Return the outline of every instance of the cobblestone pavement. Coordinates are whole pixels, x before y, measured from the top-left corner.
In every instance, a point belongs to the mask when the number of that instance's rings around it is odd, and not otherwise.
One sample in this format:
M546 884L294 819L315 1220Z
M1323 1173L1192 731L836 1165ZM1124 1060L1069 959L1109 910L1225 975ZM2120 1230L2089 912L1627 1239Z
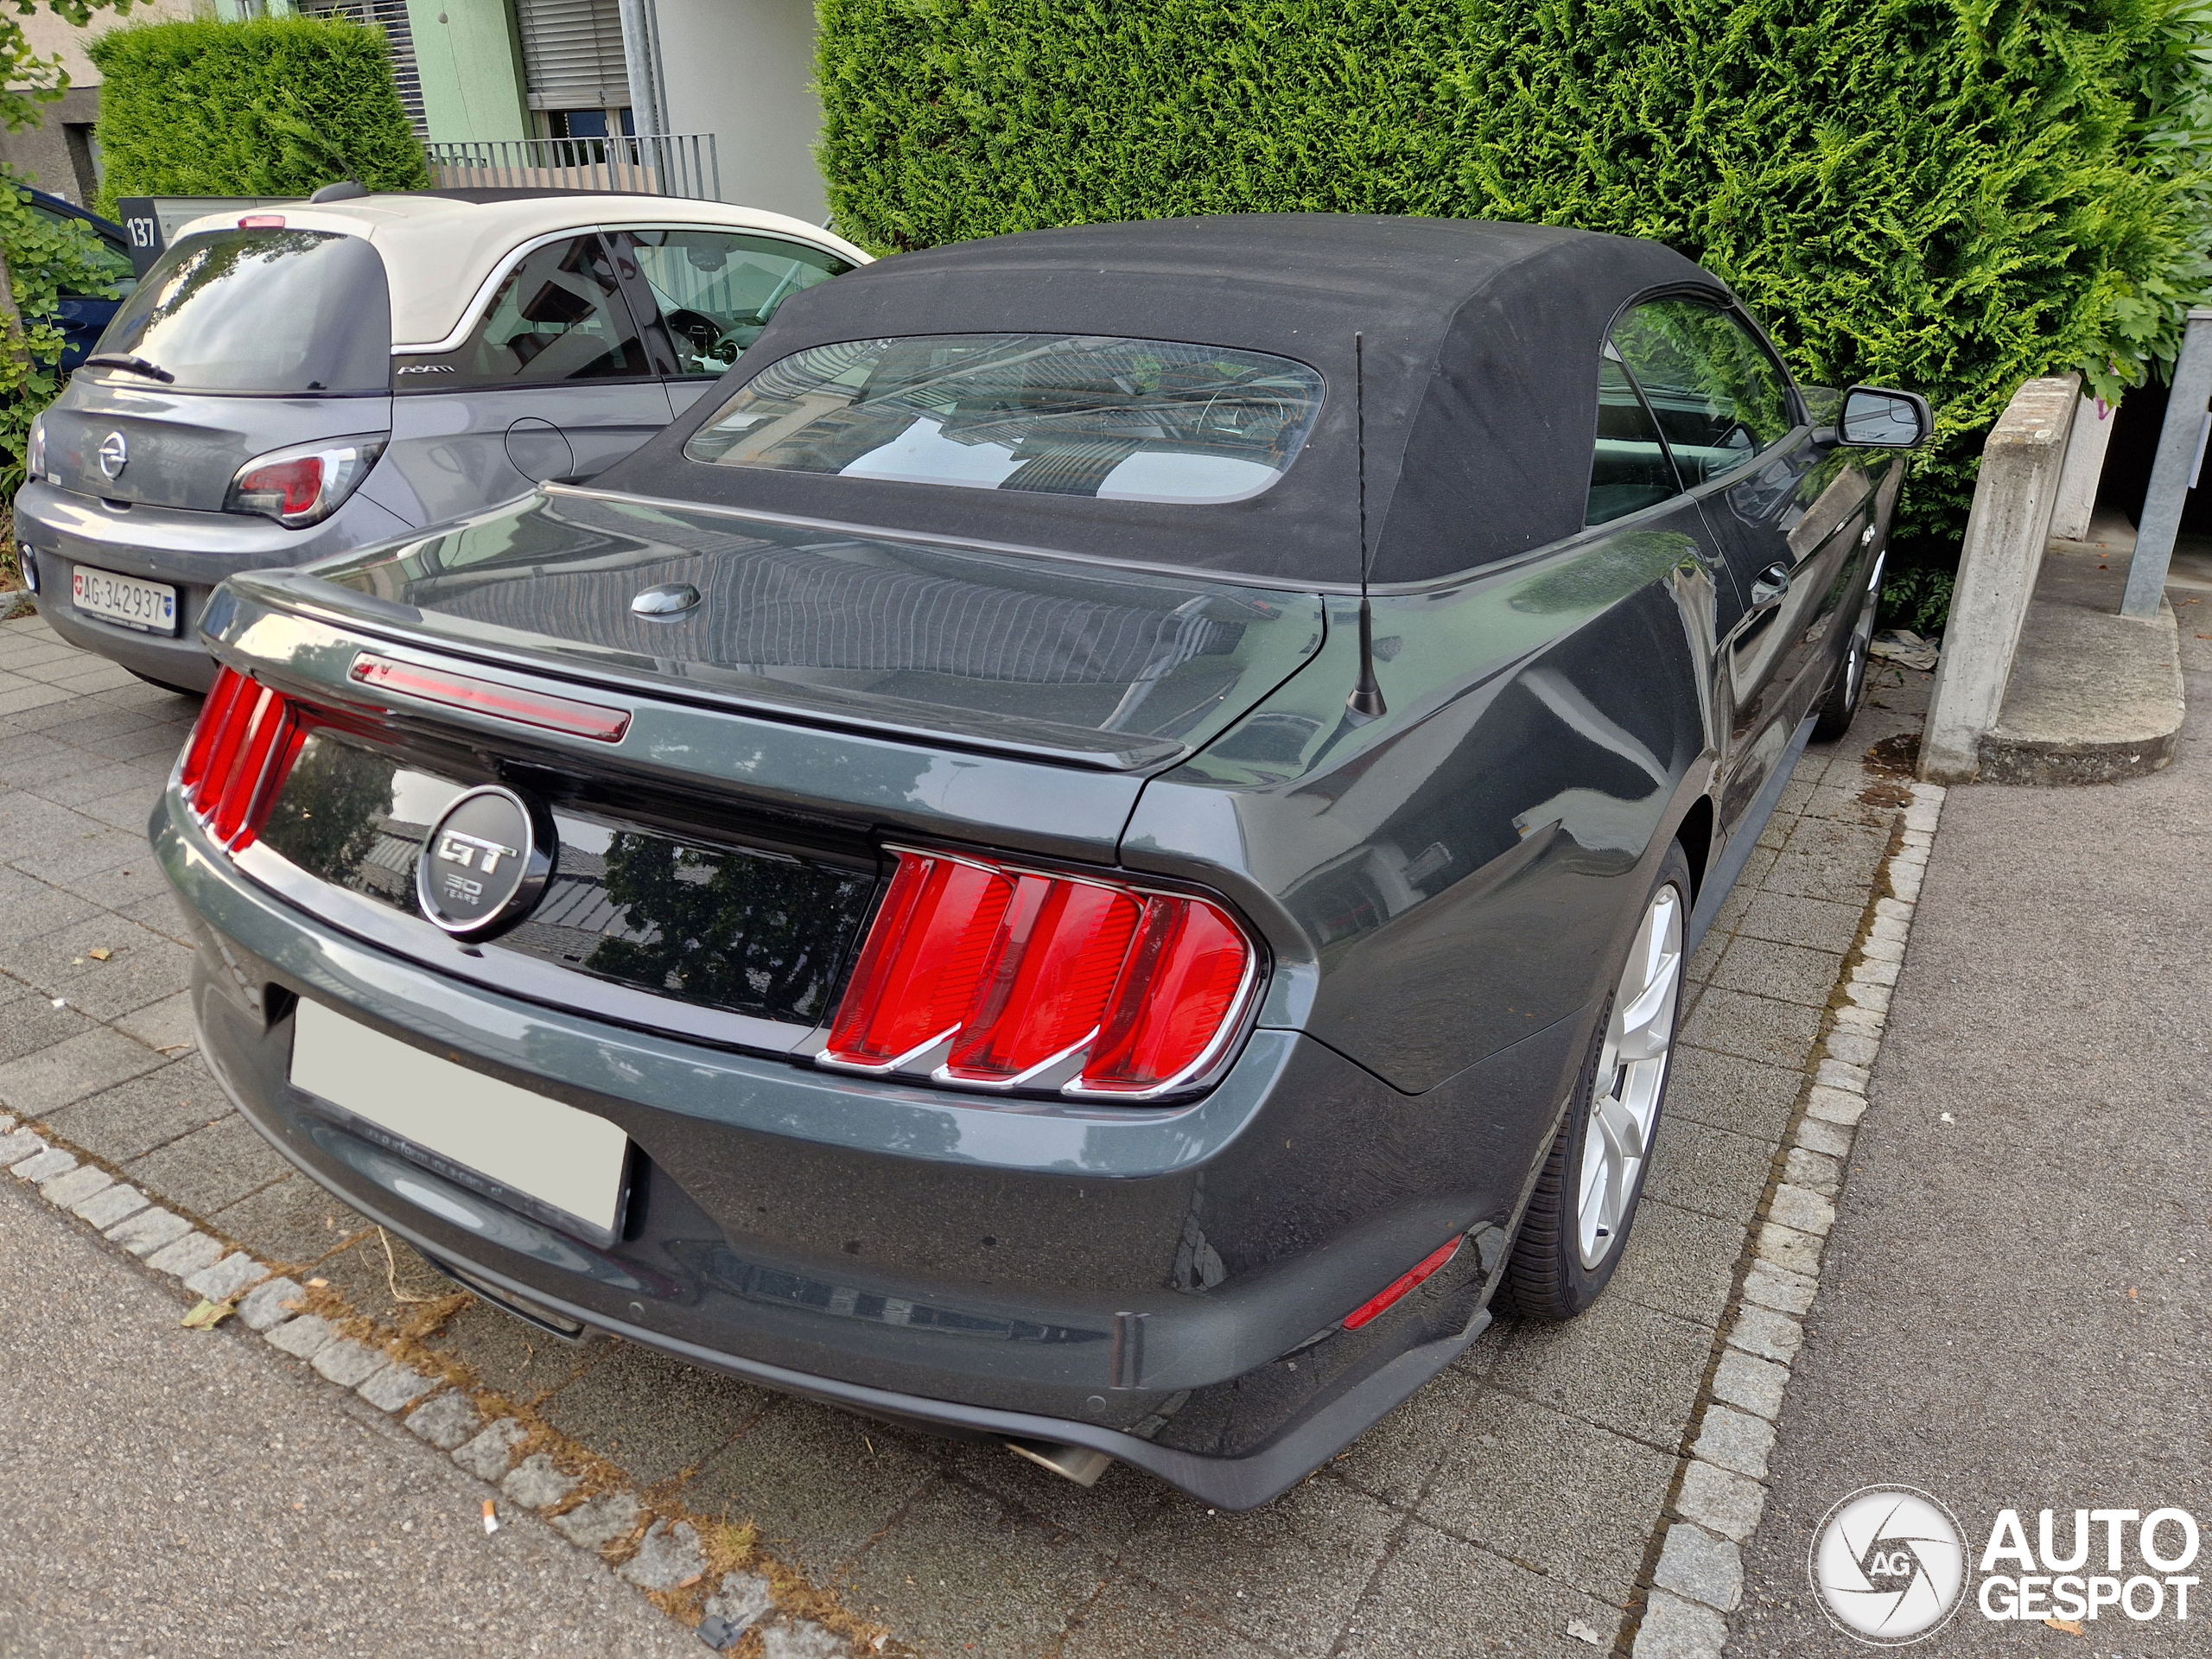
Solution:
M1776 1189L1784 1136L1808 1089L1841 970L1863 929L1904 791L1859 759L1874 741L1917 726L1926 678L1885 669L1847 746L1810 750L1694 969L1669 1117L1630 1251L1602 1303L1567 1327L1502 1326L1325 1470L1261 1512L1220 1516L1121 1465L1084 1491L988 1447L932 1441L696 1371L606 1338L571 1348L475 1303L447 1321L436 1345L577 1445L619 1465L642 1490L704 1516L753 1520L780 1556L918 1653L1084 1659L1602 1652L1632 1643L1678 1490L1684 1442L1704 1402L1754 1225ZM250 1252L326 1279L365 1315L396 1325L407 1297L444 1288L427 1265L295 1173L230 1109L191 1048L183 927L146 850L143 827L195 708L62 645L34 618L0 626L0 1104Z

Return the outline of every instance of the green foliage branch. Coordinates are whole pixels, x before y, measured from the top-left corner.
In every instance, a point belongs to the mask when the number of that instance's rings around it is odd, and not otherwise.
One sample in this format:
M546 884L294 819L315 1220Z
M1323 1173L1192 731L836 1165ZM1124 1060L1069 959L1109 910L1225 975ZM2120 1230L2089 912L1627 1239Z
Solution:
M1300 211L1433 214L1555 223L1653 238L1697 258L1735 285L1807 381L1900 385L1925 391L1939 408L1939 439L1909 486L1900 528L1924 548L1955 547L1982 436L2022 379L2078 368L2109 398L2173 355L2185 306L2206 290L2212 224L2212 3L2202 0L821 0L818 75L826 118L821 154L838 224L881 252L1052 226L1192 213Z
M17 316L11 319L0 311L0 499L10 498L23 481L25 449L30 423L60 389L63 337L54 321L64 295L111 296L117 292L113 258L82 220L50 219L32 210L27 189L14 174L0 166L0 256L4 261Z
M400 102L384 30L337 17L291 16L232 22L198 20L130 26L110 32L88 48L104 77L99 136L105 162L103 211L127 195L300 196L340 179L354 178L373 191L422 188L430 182L426 155Z
M60 54L41 56L33 50L16 17L34 16L41 8L40 0L0 0L0 124L16 131L37 124L39 105L60 99L70 80ZM132 0L46 0L46 10L81 29L100 10L128 10Z

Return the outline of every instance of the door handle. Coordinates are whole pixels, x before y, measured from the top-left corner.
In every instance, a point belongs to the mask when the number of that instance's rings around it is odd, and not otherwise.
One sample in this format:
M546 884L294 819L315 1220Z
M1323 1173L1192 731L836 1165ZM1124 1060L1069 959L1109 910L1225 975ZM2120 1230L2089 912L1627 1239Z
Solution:
M1751 585L1751 608L1755 610L1766 608L1778 603L1789 590L1791 579L1789 567L1777 561L1762 571Z

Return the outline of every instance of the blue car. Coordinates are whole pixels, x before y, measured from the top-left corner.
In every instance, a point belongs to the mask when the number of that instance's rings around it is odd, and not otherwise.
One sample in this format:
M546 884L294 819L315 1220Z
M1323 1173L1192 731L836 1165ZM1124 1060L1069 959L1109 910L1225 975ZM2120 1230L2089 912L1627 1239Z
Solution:
M57 320L66 341L60 366L72 370L89 354L124 300L137 285L124 230L113 221L74 205L60 197L24 186L33 213L48 220L76 219L87 225L99 240L116 290L113 296L63 295Z

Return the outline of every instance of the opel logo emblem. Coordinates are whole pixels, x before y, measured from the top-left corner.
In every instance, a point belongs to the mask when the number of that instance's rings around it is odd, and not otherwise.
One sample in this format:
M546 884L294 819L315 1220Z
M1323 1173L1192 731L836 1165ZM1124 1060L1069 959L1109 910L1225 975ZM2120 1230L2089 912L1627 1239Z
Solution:
M425 917L441 929L464 939L486 938L527 913L540 896L550 874L555 839L550 817L503 787L488 785L467 791L453 802L432 825L416 864L416 901Z
M125 467L128 459L128 445L121 431L112 431L102 442L98 452L99 463L104 474L111 480L117 478Z

